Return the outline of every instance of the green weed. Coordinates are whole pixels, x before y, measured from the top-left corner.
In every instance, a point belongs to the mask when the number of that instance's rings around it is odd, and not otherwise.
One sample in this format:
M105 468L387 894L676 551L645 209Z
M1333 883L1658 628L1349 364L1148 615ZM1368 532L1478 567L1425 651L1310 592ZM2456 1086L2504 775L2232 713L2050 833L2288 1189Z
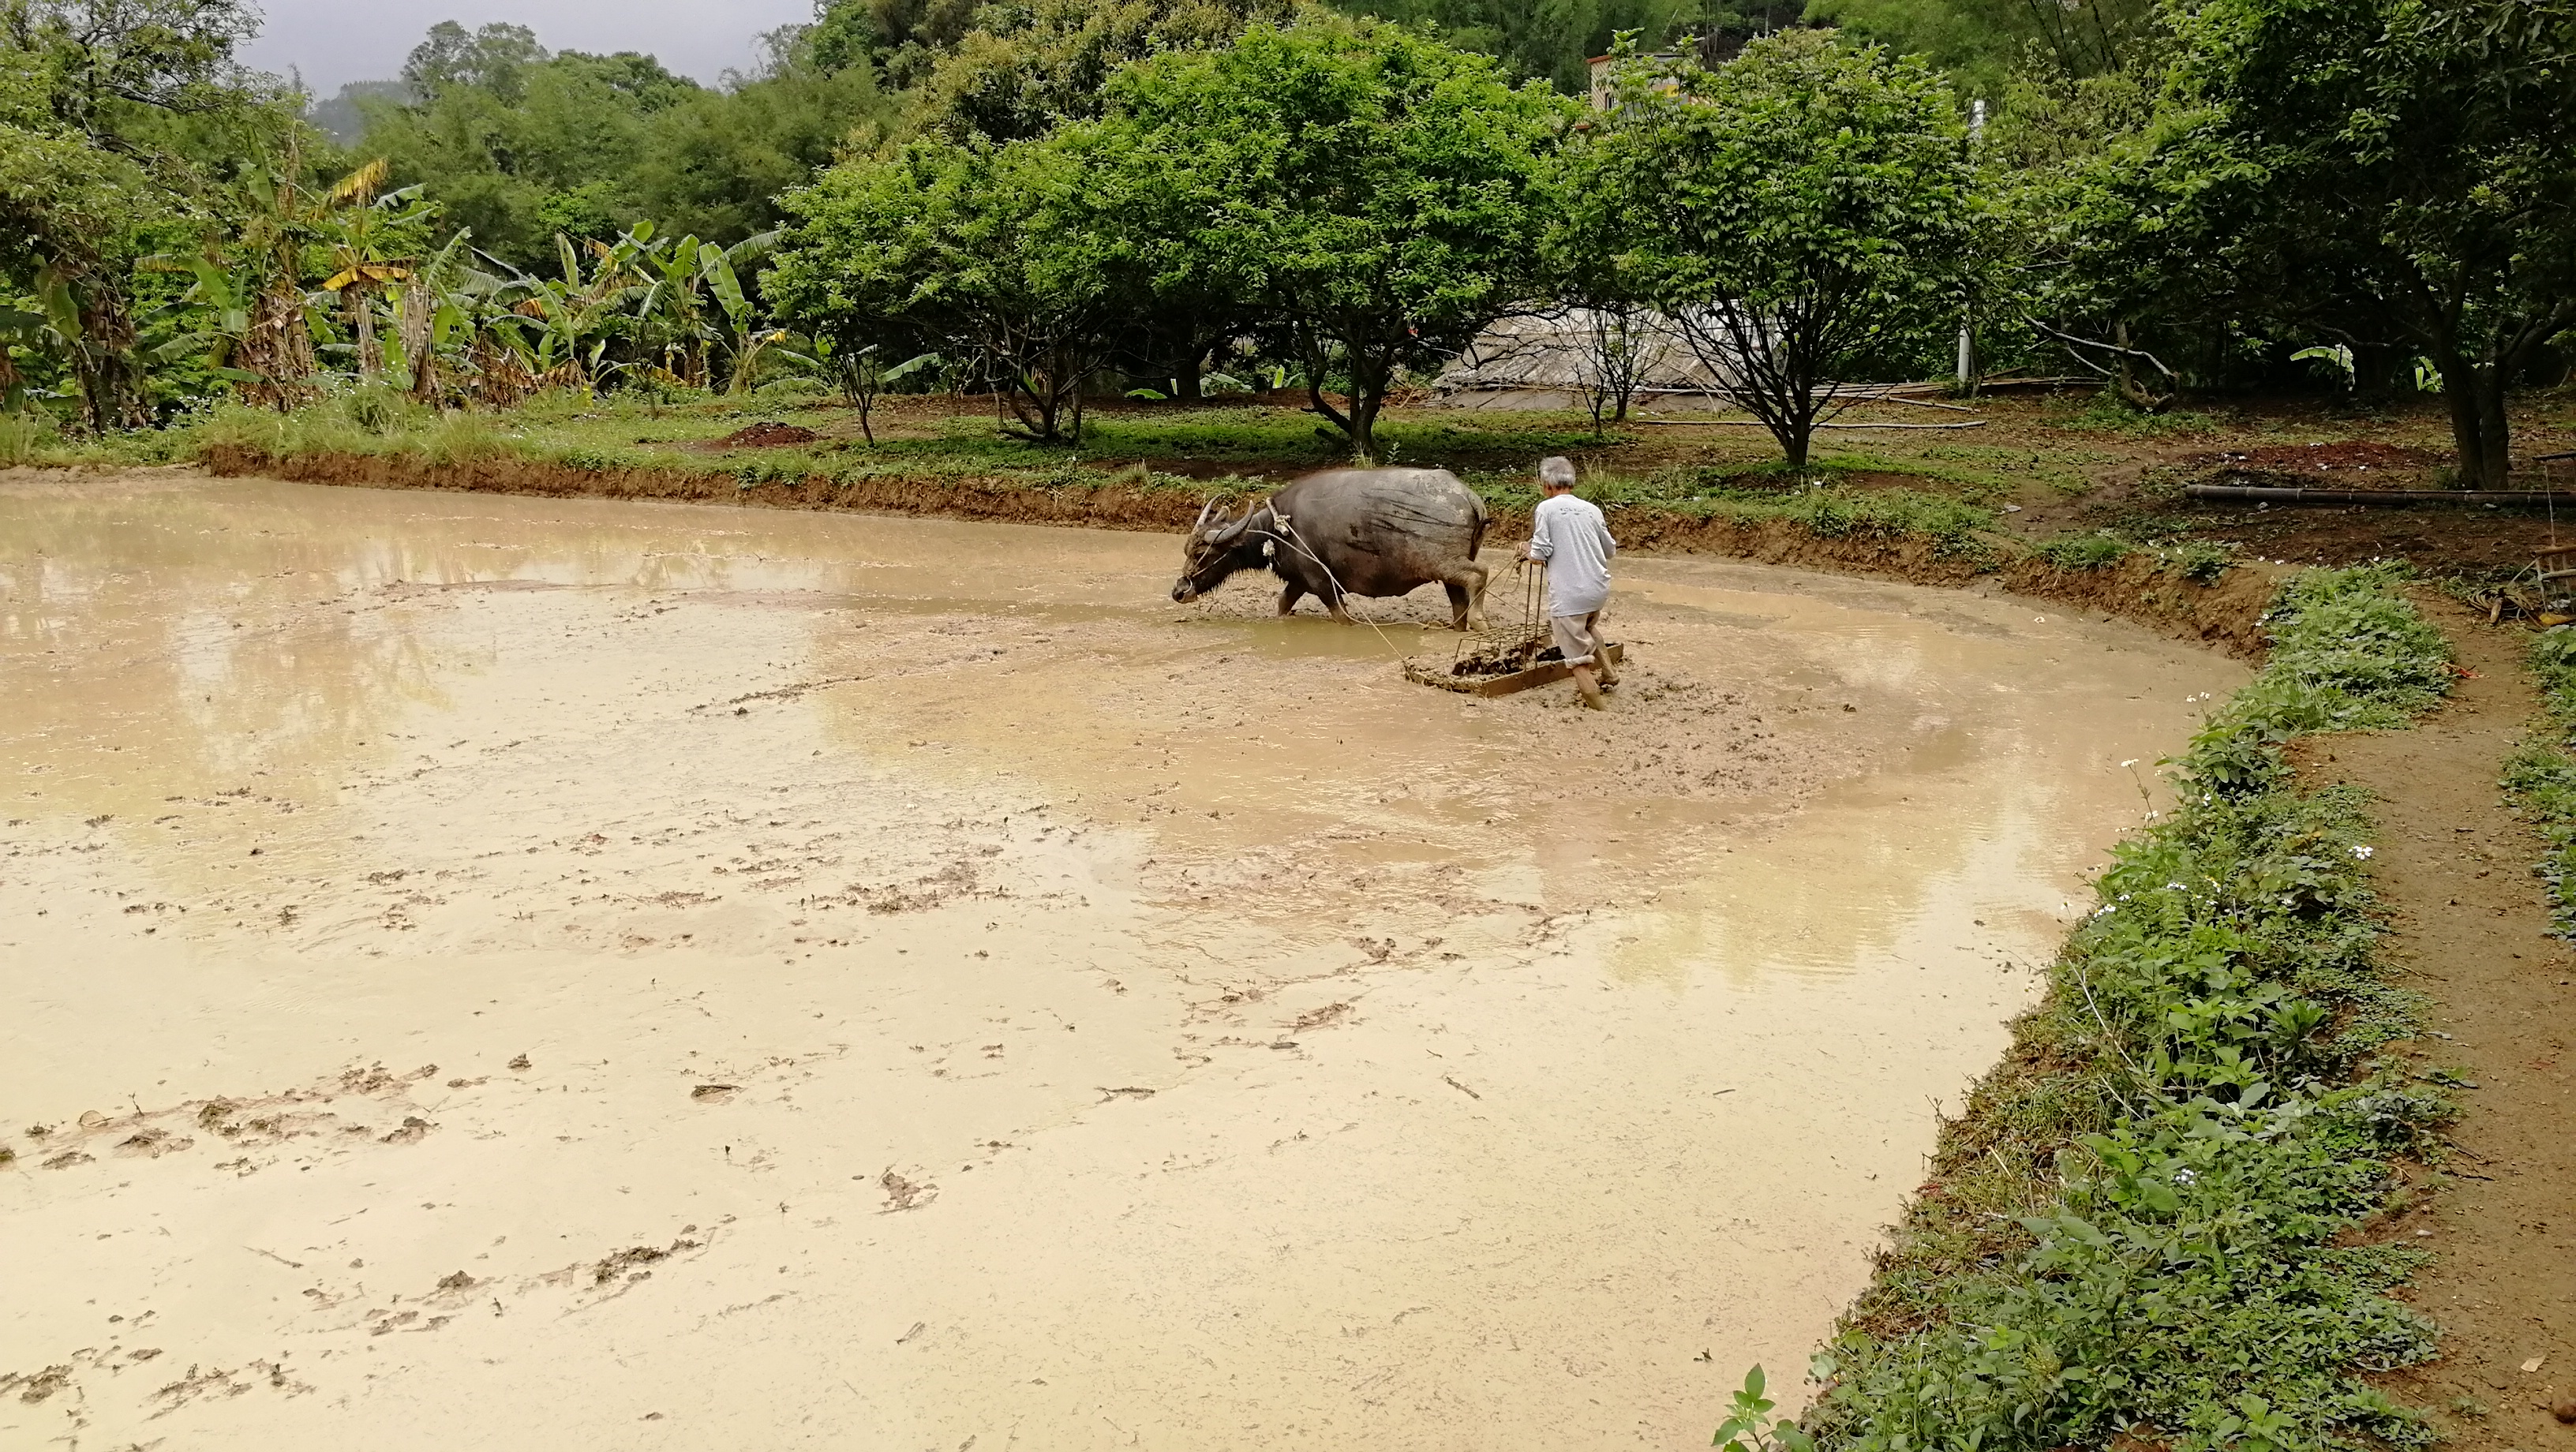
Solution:
M2095 570L2114 564L2131 553L2131 545L2109 534L2098 532L2052 539L2035 546L2037 554L2061 568L2073 570Z

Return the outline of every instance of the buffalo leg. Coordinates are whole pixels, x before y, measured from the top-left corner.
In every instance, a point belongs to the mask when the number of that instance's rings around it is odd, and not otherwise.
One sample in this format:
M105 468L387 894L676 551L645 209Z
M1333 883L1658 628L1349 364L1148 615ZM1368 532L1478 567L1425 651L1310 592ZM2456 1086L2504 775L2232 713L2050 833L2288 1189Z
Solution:
M1324 592L1319 592L1327 605L1332 618L1337 622L1346 625L1358 623L1348 612L1346 608L1347 594L1336 587Z
M1305 586L1291 579L1283 587L1278 603L1277 614L1284 617L1293 613L1294 608L1307 592Z
M1460 567L1443 582L1452 610L1454 628L1461 631L1484 629L1487 623L1483 608L1483 599L1489 577L1487 569L1482 564L1470 563Z

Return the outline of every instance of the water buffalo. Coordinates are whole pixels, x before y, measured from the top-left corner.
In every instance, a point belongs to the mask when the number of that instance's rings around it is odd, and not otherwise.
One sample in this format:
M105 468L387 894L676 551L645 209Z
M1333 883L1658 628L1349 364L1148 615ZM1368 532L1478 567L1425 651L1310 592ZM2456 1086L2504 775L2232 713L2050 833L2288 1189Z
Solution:
M1488 517L1480 499L1453 474L1435 468L1336 469L1302 477L1231 519L1222 516L1215 500L1206 505L1187 539L1184 571L1171 596L1185 602L1217 586L1238 571L1269 568L1285 582L1277 609L1284 617L1308 593L1323 600L1335 620L1351 624L1344 596L1400 596L1430 582L1444 585L1456 629L1482 628L1487 569L1476 561Z

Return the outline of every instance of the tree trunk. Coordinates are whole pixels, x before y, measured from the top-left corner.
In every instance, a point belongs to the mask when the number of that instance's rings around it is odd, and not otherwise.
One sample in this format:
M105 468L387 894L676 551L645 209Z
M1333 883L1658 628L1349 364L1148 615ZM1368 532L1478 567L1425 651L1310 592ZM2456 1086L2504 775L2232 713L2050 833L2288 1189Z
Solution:
M255 300L241 355L241 366L266 377L266 400L283 412L311 401L310 380L317 366L303 295L290 278L275 282Z
M1179 360L1180 366L1172 378L1174 399L1181 402L1198 403L1204 400L1203 382L1204 362L1208 349L1204 347L1195 347L1193 351Z
M374 329L370 301L363 285L354 285L346 291L347 304L357 356L360 379L371 382L379 376L382 362L379 342Z
M434 404L439 396L433 339L434 335L430 295L425 287L416 282L403 288L399 316L399 336L407 370L410 375L410 391L414 399Z
M2437 361L2443 372L2443 388L2451 419L2457 465L2457 487L2465 489L2500 489L2508 487L2510 468L2510 433L2505 408L2504 376L2502 370L2453 357Z
M2397 379L2398 356L2395 348L2383 343L2358 343L2350 345L2353 359L2352 382L2356 402L2366 407L2376 408L2386 406L2398 392Z
M1375 466L1382 462L1382 454L1373 431L1383 402L1384 385L1370 385L1354 379L1354 395L1351 400L1351 433L1356 451L1364 464Z
M1784 420L1772 431L1783 450L1786 463L1794 470L1804 470L1809 462L1814 425L1810 419L1792 417Z

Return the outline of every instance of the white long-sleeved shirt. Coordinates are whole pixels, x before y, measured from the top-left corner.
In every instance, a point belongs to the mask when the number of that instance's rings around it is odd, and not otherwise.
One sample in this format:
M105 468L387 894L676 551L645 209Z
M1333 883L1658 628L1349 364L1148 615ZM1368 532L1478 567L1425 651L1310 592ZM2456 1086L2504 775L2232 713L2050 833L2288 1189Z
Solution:
M1616 554L1617 544L1607 528L1603 514L1596 506L1569 493L1546 498L1535 508L1529 557L1548 564L1548 614L1557 617L1587 615L1605 607L1610 584L1608 560Z

